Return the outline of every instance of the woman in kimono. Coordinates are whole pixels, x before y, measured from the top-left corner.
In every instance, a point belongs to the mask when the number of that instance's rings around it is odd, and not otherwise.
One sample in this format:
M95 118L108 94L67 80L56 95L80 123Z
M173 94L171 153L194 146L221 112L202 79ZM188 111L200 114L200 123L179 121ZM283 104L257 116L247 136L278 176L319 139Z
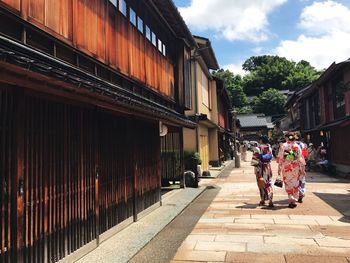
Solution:
M252 165L256 166L255 167L255 173L260 194L260 201L259 205L265 205L265 201L269 201L269 207L274 207L273 202L272 174L271 164L272 154L272 150L270 144L268 144L268 138L265 136L260 136L259 144L256 150L253 154Z
M286 136L287 142L282 144L281 144L279 153L278 158L278 175L282 175L282 177L289 200L289 207L294 209L297 205L296 204L299 198L299 180L305 176L305 161L302 155L302 152L299 146L295 141L294 133L288 133Z

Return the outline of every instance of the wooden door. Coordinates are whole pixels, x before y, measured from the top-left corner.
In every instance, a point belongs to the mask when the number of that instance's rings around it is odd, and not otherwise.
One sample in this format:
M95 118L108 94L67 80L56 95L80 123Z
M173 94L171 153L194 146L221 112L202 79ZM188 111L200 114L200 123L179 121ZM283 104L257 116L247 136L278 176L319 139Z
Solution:
M209 168L209 149L208 136L201 135L200 138L200 157L202 161L202 169L203 171L207 171Z

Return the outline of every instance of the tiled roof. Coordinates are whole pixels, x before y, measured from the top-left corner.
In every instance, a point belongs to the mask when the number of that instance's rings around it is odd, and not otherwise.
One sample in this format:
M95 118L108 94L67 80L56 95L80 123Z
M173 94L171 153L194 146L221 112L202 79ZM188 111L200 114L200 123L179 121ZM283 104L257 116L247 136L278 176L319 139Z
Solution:
M259 127L265 127L269 128L273 127L272 123L267 121L266 116L264 116L253 114L246 114L244 115L238 115L237 118L240 122L240 124L242 128Z

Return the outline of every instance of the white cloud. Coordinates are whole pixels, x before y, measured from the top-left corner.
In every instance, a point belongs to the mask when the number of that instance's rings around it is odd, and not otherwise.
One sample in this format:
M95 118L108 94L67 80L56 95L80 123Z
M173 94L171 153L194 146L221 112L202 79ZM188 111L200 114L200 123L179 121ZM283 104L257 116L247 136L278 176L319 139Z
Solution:
M302 59L309 61L312 65L319 69L327 68L331 63L335 61L339 62L348 59L350 56L350 9L343 5L332 1L326 1L322 2L315 2L311 5L304 8L301 14L299 26L305 31L295 40L283 40L275 50L278 55L286 57L295 61L298 61Z
M288 0L238 0L234 1L230 0L192 0L190 6L181 8L179 10L189 26L198 31L214 30L216 35L218 34L230 41L237 40L246 40L256 42L264 41L268 39L268 21L267 16L275 9L287 1Z
M340 29L346 32L350 32L350 9L343 5L339 3L332 1L327 1L325 2L316 2L309 6L304 9L300 17L300 27L305 30L306 30L308 34L315 35L319 35L331 33Z
M261 55L263 52L263 48L261 47L256 47L252 49L252 52L257 55Z
M224 65L222 68L226 70L228 70L234 73L235 75L238 74L242 76L246 75L247 73L248 75L248 72L243 70L242 68L242 64L245 62L242 61L236 64L232 64Z

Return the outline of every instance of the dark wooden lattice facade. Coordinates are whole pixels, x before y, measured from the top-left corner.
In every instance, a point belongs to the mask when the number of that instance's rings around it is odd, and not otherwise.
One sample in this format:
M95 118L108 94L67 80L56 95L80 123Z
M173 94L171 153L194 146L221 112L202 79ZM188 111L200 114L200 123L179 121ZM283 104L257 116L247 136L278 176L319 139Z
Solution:
M183 110L187 107L185 97L189 72L185 71L188 56L193 40L171 1L140 1L130 0L126 2L128 8L125 15L112 3L121 1L93 0L52 1L38 0L0 0L0 256L0 262L56 262L62 259L73 260L95 247L104 239L124 226L136 220L148 208L160 203L161 171L161 142L159 134L159 120L178 131L182 125L193 129L195 124L184 117ZM182 158L181 133L167 136L173 141L166 141L163 148L176 151L176 156ZM181 168L173 159L162 163L167 163L169 174L178 175ZM146 37L146 24L157 37L156 45ZM138 21L143 20L143 31L138 23L136 27L131 20L131 9L136 12Z

